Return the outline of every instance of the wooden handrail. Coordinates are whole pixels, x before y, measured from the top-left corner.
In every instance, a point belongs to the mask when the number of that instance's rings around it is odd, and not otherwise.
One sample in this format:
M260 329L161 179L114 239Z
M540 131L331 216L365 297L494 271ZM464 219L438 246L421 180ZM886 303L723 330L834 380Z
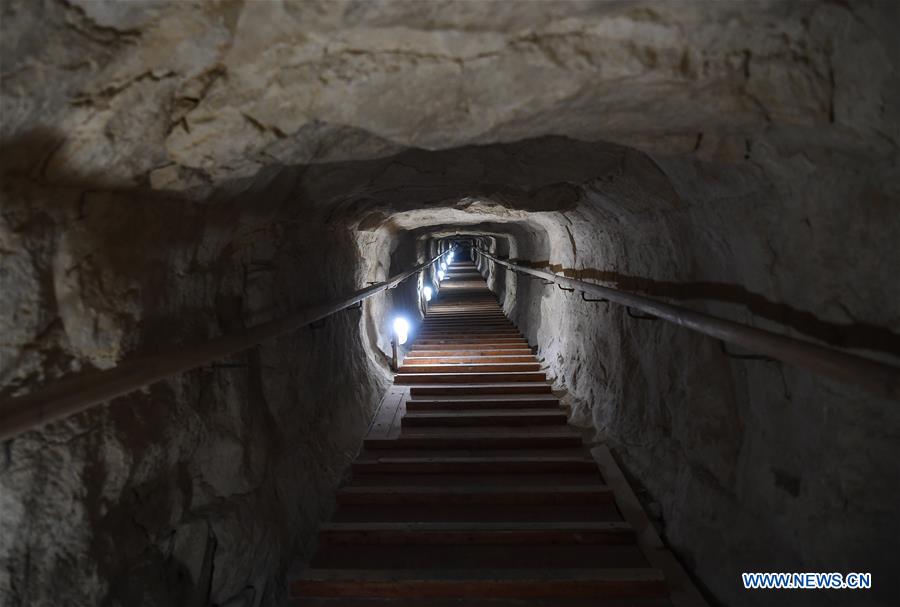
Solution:
M725 342L735 344L747 349L836 380L859 386L876 395L900 401L900 368L801 340L753 327L647 297L530 268L499 259L478 247L474 247L477 252L490 260L515 271L552 281L562 286L598 296Z
M393 288L421 270L432 264L452 249L448 249L427 262L420 264L414 268L341 298L318 305L310 306L279 319L259 324L237 332L211 339L201 344L129 360L109 369L88 371L63 378L32 393L0 403L0 440L14 436L42 424L83 411L114 398L127 394L174 375L206 364L249 348L275 337L291 332L352 306L382 291Z

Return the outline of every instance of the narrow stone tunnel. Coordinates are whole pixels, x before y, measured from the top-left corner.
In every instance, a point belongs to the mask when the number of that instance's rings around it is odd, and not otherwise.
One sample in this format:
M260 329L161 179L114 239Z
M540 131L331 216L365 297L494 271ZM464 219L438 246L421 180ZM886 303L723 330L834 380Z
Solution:
M893 396L780 360L509 269L502 262L665 302L898 369L900 365L900 170L899 8L892 2L401 1L216 2L61 0L1 0L0 5L0 421L28 397L74 377L77 392L134 361L162 361L210 341L343 298L424 264L453 247L474 259L503 312L524 337L584 446L608 448L659 536L709 605L895 605L900 597L900 407ZM308 566L341 486L395 380L391 362L394 319L408 319L412 345L422 327L425 285L443 297L430 266L362 303L58 419L9 434L0 423L0 605L247 606L292 604L288 584ZM747 590L743 572L871 572L869 590Z

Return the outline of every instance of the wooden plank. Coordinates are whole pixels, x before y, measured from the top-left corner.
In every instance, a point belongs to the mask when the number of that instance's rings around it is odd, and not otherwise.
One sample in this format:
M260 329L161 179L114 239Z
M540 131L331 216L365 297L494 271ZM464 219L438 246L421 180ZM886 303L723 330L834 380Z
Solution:
M291 600L291 607L502 607L673 607L666 598L603 598L602 603L590 598L539 598L531 597L524 600L516 598L436 598L393 597L389 599L373 599L362 597L302 597ZM628 547L614 547L620 551ZM371 560L364 560L365 564L370 564ZM611 547L603 549L608 551Z
M337 569L366 569L376 563L381 569L546 569L549 565L555 569L618 568L639 568L648 566L642 553L635 544L529 545L510 546L501 544L461 545L445 544L436 546L422 545L323 545L309 565L314 568ZM470 607L470 603L466 600L465 607ZM394 607L395 603L391 601L389 605ZM455 607L463 607L458 602ZM603 607L608 607L604 600ZM590 607L597 607L596 602Z
M663 597L666 587L662 573L654 569L623 569L511 570L356 570L308 569L291 583L291 595L297 596L371 597L390 598L398 597L499 598L570 598L589 597L595 600L620 597Z
M511 321L496 319L497 320L485 319L472 320L474 319L452 321L448 320L443 321L437 320L431 320L427 318L422 323L423 329L447 330L472 329L489 329L493 328L512 329L516 329L516 327Z
M352 465L353 473L366 474L402 474L459 473L484 474L521 474L550 472L579 473L586 474L597 473L596 466L593 461L579 458L547 456L549 457L494 457L488 458L466 457L397 458L383 457L368 459L357 459Z
M611 490L607 487L598 485L568 486L541 485L537 486L476 486L450 487L397 486L389 487L342 487L337 494L337 503L344 505L387 505L410 504L433 505L540 505L603 504L610 502L613 498Z
M409 389L402 386L393 385L387 391L383 397L374 417L367 434L367 438L378 439L384 439L396 437L400 431L400 421L405 411L401 404L409 397Z
M436 396L411 398L405 402L407 411L464 410L478 410L487 408L494 409L519 409L554 408L559 406L559 401L555 396L542 394L535 395L523 395L502 398L503 395L461 396L440 397Z
M437 334L451 334L460 333L465 334L498 333L502 334L511 333L519 333L519 329L511 323L477 323L467 322L463 324L453 325L429 323L425 322L421 327L419 333L421 335L432 333Z
M410 350L415 352L422 351L441 351L460 350L477 351L481 352L486 351L507 351L511 350L522 351L523 353L534 354L527 343L502 343L500 344L413 344Z
M450 365L457 364L469 364L473 363L477 364L496 363L528 363L537 362L533 355L483 355L485 356L471 355L427 356L416 355L409 355L404 358L404 364L415 365L440 364Z
M527 356L533 359L534 355L530 347L516 346L509 347L487 348L471 348L461 347L431 349L431 348L411 349L407 356L421 357L434 356L440 357L449 356Z
M590 544L605 545L634 543L633 529L625 522L573 522L492 523L474 522L451 523L413 522L387 523L366 522L361 523L329 523L322 526L319 535L320 544L336 545L341 544L375 545L379 544L394 545L537 545L567 545Z
M458 435L454 436L409 436L402 434L395 438L367 438L364 443L366 449L381 450L414 449L520 449L524 448L543 449L552 449L577 447L582 445L582 440L579 435L568 432L548 435L533 435L529 433L520 435L509 434L492 436L487 435L471 436Z
M462 383L466 384L477 383L518 382L537 382L546 381L546 374L542 372L528 371L530 372L501 372L441 373L399 373L394 376L395 383L404 385L426 383L430 384L453 383Z
M561 409L550 411L535 410L525 411L509 411L495 412L483 411L425 412L409 412L401 419L401 425L413 427L426 426L519 426L542 425L562 425L567 423L567 415Z
M526 371L540 371L540 363L536 362L508 363L455 363L451 364L443 363L426 364L422 363L415 363L405 360L399 371L403 373L443 373L447 372L456 373L495 372Z
M467 328L445 329L438 330L434 329L424 329L419 332L417 336L417 340L432 339L459 338L485 338L490 337L503 338L522 337L522 334L516 329L474 329L468 326Z
M451 384L412 385L409 389L412 396L429 395L456 395L489 394L551 394L552 386L545 382L522 382L517 383Z
M640 503L607 447L602 445L592 449L591 453L609 487L613 490L616 503L624 519L634 528L638 544L650 564L664 573L670 596L670 600L674 607L708 607L708 604L676 558L664 544L646 515Z
M489 335L481 336L449 335L448 336L432 337L423 337L415 341L416 345L435 344L463 344L467 343L476 344L499 343L524 343L527 341L522 337L517 335L511 336L493 336Z

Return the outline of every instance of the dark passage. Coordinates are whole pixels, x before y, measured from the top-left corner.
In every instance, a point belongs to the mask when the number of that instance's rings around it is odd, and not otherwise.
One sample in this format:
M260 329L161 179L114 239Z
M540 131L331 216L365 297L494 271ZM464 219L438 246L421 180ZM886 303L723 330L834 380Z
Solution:
M451 262L412 347L395 376L395 385L382 407L362 451L352 465L352 477L338 490L335 515L318 533L318 548L308 568L291 585L292 595L305 605L368 605L367 599L388 599L389 605L481 604L498 605L600 605L664 606L673 593L681 606L705 604L671 554L663 550L625 482L612 487L599 471L602 464L619 478L620 474L606 448L598 448L594 458L582 443L581 434L567 425L567 417L524 337L506 317L473 262Z

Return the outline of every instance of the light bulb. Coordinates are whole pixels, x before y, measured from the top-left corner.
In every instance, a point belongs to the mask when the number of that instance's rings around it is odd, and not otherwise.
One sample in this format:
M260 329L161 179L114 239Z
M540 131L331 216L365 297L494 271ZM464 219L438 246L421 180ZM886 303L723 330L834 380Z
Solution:
M440 266L442 270L446 270L447 266L447 263L444 261L442 261Z
M431 300L433 292L431 287L430 286L426 286L423 288L423 292L426 303L427 302Z
M401 345L405 344L408 338L409 324L404 318L398 317L393 322L393 328L397 343Z
M439 280L443 280L444 278L445 273L443 269L441 269L440 271L439 269L438 276Z

